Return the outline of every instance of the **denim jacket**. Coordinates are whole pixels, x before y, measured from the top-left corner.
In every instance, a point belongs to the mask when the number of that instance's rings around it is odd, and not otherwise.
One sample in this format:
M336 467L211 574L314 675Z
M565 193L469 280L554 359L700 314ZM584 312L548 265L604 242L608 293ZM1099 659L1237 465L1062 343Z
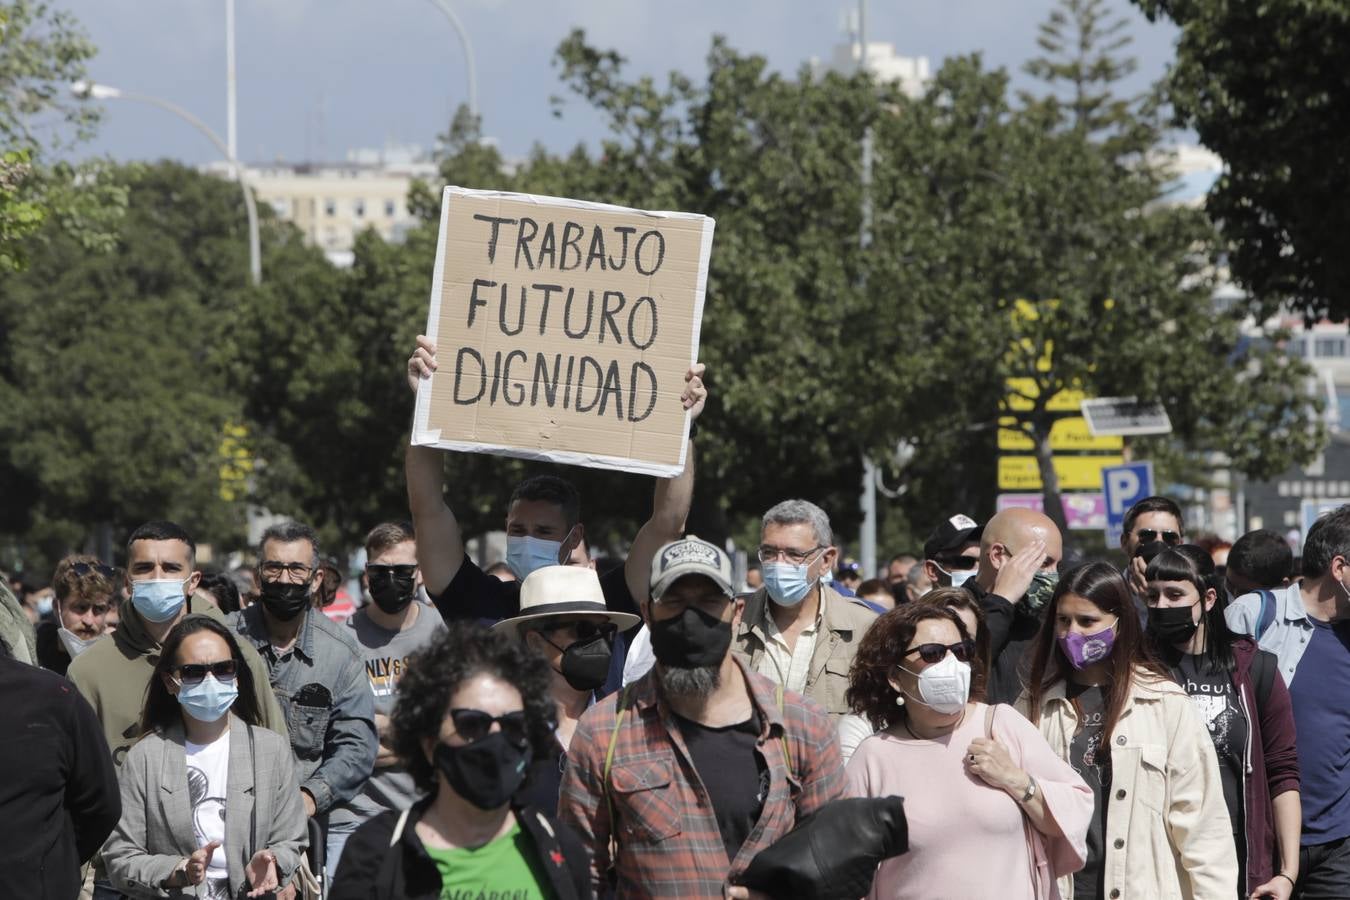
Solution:
M1300 660L1310 641L1314 627L1308 616L1302 598L1300 580L1286 587L1272 590L1275 603L1274 617L1269 626L1257 641L1260 648L1276 655L1285 684L1291 684ZM1230 629L1237 633L1249 636L1255 639L1261 613L1262 595L1258 592L1243 595L1232 602L1225 611L1225 619Z
M292 649L278 656L268 636L261 606L257 603L229 617L237 632L250 640L268 666L271 686L283 711L295 756L300 787L313 797L318 814L352 798L369 778L377 754L378 742L374 721L374 701L361 652L352 639L317 610L308 610Z

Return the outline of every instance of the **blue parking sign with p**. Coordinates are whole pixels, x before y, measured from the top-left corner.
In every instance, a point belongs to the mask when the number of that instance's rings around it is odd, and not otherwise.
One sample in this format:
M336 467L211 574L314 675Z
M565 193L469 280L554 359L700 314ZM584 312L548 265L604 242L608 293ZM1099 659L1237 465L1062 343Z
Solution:
M1136 502L1153 494L1153 472L1151 462L1137 462L1102 468L1103 493L1106 510L1106 539L1108 548L1118 546L1122 535L1125 515Z

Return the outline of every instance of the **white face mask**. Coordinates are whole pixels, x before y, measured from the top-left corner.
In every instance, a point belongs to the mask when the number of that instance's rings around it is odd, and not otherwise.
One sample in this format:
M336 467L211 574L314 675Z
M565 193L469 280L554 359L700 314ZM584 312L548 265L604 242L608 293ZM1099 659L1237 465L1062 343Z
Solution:
M57 633L68 655L73 660L94 644L102 635L87 639L82 639L63 626L59 626Z
M954 714L962 710L968 701L972 669L968 663L961 662L949 651L942 660L917 673L919 697L915 699L937 712L943 714Z

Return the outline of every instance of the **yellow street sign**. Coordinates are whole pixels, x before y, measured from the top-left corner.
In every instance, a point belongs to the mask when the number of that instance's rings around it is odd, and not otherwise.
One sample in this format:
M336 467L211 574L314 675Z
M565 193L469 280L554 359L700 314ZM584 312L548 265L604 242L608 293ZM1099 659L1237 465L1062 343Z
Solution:
M1123 447L1123 440L1118 436L1094 436L1087 426L1086 420L1081 417L1070 417L1057 420L1052 425L1050 437L1052 451L1120 451ZM1032 438L1018 426L1015 418L1003 417L999 419L998 448L1002 451L1033 452L1035 448Z
M1034 401L1039 395L1039 389L1035 379L1028 377L1011 377L1006 379L1008 393L1005 402L1008 409L1016 412L1031 411L1034 406ZM1054 412L1079 412L1081 402L1088 397L1081 389L1066 389L1056 393L1047 401L1046 410Z
M1078 456L1066 456L1058 455L1052 458L1061 490L1083 490L1100 489L1102 467L1121 465L1124 461L1122 455ZM998 486L1000 490L1016 491L1039 490L1043 488L1036 456L1001 456L998 461Z

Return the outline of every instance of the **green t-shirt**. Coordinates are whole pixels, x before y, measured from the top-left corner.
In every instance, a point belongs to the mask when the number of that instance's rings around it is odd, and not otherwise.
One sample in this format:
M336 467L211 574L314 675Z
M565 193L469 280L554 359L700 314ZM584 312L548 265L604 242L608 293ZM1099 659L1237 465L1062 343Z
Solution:
M551 900L552 892L531 863L535 858L534 847L527 834L516 823L507 834L481 847L474 849L426 849L429 855L436 864L442 879L441 900Z

